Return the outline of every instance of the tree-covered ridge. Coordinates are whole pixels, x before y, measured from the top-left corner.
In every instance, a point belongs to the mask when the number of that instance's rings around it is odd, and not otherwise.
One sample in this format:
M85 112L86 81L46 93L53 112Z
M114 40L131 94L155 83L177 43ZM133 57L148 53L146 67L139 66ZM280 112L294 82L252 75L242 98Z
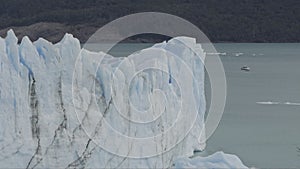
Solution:
M25 26L41 22L49 22L62 23L69 26L76 26L81 25L81 27L98 27L121 16L138 12L153 11L169 13L185 18L199 27L212 41L217 42L227 41L236 42L300 42L300 0L162 0L67 0L0 0L0 29L12 26Z

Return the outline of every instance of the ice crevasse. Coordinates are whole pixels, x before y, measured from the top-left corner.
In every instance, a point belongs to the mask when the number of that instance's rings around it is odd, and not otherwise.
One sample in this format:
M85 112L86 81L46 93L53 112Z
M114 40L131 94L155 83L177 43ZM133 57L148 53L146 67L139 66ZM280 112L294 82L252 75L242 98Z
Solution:
M178 37L132 54L127 57L114 57L102 52L92 52L81 48L80 41L67 33L59 43L53 44L41 38L32 43L28 37L23 38L20 45L13 31L9 30L6 38L0 38L0 167L5 168L173 168L246 168L236 156L219 152L208 157L198 157L190 158L195 150L203 151L205 147L204 116L205 112L204 71L203 61L206 56L200 45L196 43L195 39L186 37Z

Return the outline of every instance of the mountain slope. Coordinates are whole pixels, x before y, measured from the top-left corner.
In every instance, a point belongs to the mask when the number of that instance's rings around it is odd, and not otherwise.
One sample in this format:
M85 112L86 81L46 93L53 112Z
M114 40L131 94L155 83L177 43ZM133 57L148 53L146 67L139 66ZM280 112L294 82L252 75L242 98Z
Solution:
M107 23L121 16L138 12L155 11L168 13L176 15L188 20L196 25L214 42L300 42L300 2L296 0L229 0L225 1L221 0L213 0L209 1L203 0L165 0L163 1L155 0L79 0L13 0L9 1L5 0L0 0L0 27L2 29L13 26L28 26L33 24L42 22L63 24L65 26L57 32L61 34L68 32L73 34L83 42L98 28ZM34 41L36 37L43 36L47 38L51 38L51 34L38 35L35 29L30 29L30 34L36 34L31 37ZM50 40L57 42L61 38L55 38ZM55 32L55 28L50 26L49 30ZM6 30L0 33L3 36ZM23 27L20 31L24 29L29 29Z

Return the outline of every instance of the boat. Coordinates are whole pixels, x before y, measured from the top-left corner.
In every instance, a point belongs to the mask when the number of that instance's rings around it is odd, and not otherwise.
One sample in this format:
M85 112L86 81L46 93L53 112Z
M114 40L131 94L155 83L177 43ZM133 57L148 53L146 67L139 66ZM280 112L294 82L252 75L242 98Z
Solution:
M246 66L244 66L240 68L242 69L240 70L246 71L250 71L250 67Z

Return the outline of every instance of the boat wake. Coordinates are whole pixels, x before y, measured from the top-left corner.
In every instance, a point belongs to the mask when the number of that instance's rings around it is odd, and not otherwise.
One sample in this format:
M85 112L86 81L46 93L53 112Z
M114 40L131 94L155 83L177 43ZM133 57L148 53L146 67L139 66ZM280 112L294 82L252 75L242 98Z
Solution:
M279 102L274 102L269 101L265 102L256 102L257 104L268 105L277 105L281 103Z
M291 105L300 106L300 103L296 103L288 102L283 103L286 105Z
M276 102L268 101L264 101L262 102L256 102L257 104L266 105L287 105L296 106L300 106L300 103L292 102Z

